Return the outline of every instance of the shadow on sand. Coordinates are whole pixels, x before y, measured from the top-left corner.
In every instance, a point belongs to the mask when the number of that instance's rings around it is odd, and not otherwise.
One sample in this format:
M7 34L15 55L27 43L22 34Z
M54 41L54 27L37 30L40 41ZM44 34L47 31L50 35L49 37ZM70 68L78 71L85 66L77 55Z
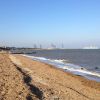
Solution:
M22 73L23 77L23 79L26 84L29 88L32 94L34 94L39 100L43 100L43 92L38 89L40 88L38 88L32 84L31 85L32 78L19 67L15 65L18 71ZM33 100L31 95L29 95L25 98L28 100Z

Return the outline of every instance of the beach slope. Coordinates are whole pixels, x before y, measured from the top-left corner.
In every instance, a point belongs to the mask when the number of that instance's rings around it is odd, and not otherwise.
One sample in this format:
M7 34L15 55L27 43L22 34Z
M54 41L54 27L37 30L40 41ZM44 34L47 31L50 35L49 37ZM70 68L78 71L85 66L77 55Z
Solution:
M33 61L32 59L25 57L21 55L4 54L0 54L0 100L100 100L100 83L93 81L88 80L82 77L73 75L71 73L67 73L50 65L36 61Z
M88 80L80 76L76 76L71 74L72 73L67 73L50 65L40 62L36 61L34 61L32 59L22 56L18 55L14 55L14 57L18 60L19 60L20 63L19 64L21 63L21 65L18 65L24 70L28 72L32 78L32 83L36 85L36 86L40 88L40 89L43 93L43 97L44 96L46 100L52 100L53 98L57 98L59 100L59 99L62 100L100 100L100 83L93 81Z

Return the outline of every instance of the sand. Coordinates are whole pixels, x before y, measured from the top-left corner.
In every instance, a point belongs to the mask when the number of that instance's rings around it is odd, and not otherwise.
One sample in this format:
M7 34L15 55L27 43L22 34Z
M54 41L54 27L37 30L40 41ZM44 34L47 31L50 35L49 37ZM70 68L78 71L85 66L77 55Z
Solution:
M30 84L26 84L25 79L26 81L28 77L27 73L26 75L24 75L19 71L17 66L13 64L9 58L9 55L7 54L0 54L0 100L39 100L37 96L31 92L31 90L29 86L28 85Z
M41 100L100 100L100 84L99 82L91 81L79 76L76 76L70 73L67 73L50 65L36 61L34 61L26 57L20 55L4 54L0 54L0 100Z

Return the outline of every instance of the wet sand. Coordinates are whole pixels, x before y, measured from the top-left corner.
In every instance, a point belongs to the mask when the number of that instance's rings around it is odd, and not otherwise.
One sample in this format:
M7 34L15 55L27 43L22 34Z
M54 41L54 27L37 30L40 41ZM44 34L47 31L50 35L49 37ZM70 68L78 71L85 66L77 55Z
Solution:
M100 84L99 82L91 81L79 76L72 75L71 73L67 73L50 65L36 61L34 61L26 57L19 55L4 54L0 54L0 100L41 100L100 100Z

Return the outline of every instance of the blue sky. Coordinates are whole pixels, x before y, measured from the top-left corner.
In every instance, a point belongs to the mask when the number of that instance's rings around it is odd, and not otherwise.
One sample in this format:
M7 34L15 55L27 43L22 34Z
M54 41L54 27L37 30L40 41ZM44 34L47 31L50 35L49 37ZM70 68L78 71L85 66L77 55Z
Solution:
M0 0L0 45L17 46L32 46L35 44L40 45L38 44L42 44L44 47L48 47L52 43L56 44L59 47L62 42L66 48L79 48L90 45L95 45L100 47L100 0Z

